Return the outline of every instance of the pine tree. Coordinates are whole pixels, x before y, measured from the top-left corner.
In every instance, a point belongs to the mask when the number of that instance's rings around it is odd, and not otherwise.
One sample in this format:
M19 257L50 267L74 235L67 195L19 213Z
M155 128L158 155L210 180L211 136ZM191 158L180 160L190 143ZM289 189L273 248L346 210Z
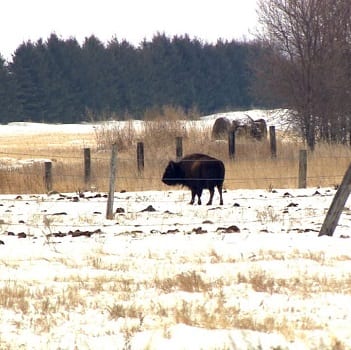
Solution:
M14 54L13 62L9 66L10 70L13 75L16 86L16 98L22 110L21 119L28 120L45 120L46 111L45 100L45 87L43 83L43 71L45 71L43 57L35 45L29 41L20 45L17 49ZM43 42L39 41L37 46L41 46Z
M0 123L5 123L16 120L18 115L21 113L20 106L16 102L16 97L15 90L16 92L15 84L12 77L9 72L8 67L6 64L4 59L0 55Z

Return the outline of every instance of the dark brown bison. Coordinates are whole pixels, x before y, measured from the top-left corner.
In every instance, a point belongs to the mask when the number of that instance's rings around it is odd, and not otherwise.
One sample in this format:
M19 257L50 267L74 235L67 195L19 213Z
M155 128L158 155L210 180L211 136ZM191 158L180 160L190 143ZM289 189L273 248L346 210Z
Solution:
M220 197L220 205L223 205L222 189L225 173L225 168L223 162L217 159L204 154L195 153L195 154L187 155L178 162L170 161L166 168L162 178L162 182L169 186L180 185L188 187L191 191L191 199L190 204L194 204L196 194L198 197L198 204L201 205L201 196L204 189L209 189L210 197L207 205L211 205L214 194L214 188L217 187Z

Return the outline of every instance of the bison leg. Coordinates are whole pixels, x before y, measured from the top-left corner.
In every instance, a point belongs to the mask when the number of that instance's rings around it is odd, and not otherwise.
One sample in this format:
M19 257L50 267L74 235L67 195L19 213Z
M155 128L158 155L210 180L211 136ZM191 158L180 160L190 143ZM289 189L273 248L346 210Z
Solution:
M188 203L192 205L194 204L196 194L197 194L195 189L191 189L191 201Z
M198 196L198 205L201 205L201 199L202 191L204 190L198 188L194 188L192 189L191 190L191 196L192 194L191 200L189 204L194 204L196 195Z
M199 205L203 204L201 202L202 189L201 188L197 190L198 201L198 205Z
M218 190L220 197L220 205L223 205L222 189L222 185L217 185Z
M213 195L214 197L214 187L210 188L209 189L210 193L210 197L208 202L207 205L212 205Z

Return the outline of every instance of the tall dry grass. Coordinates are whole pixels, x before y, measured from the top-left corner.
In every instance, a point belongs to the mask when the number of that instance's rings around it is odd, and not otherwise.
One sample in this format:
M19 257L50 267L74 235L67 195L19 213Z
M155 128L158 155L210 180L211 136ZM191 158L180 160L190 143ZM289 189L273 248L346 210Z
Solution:
M184 154L195 152L207 153L223 160L226 167L226 177L224 187L228 189L253 188L293 188L298 186L298 176L299 150L306 148L302 142L281 140L278 133L276 159L271 159L269 139L260 142L244 139L237 139L235 160L230 160L228 153L228 145L226 141L211 141L211 127L203 125L192 115L190 120L181 112L169 108L155 114L150 113L144 121L133 122L129 120L112 123L102 123L97 126L94 133L88 134L51 134L21 135L21 137L8 137L0 139L0 156L0 192L5 193L45 193L43 160L47 159L53 161L53 189L62 192L69 192L89 190L107 191L108 187L111 144L116 142L118 150L116 191L132 191L141 190L163 190L170 189L161 183L162 174L169 160L175 159L176 137L182 136ZM350 162L351 150L348 146L319 144L313 153L308 152L307 187L332 186L339 184ZM91 180L89 184L84 183L83 147L91 147ZM144 143L145 167L143 173L138 172L136 156L136 146L139 141ZM6 165L6 158L21 160L36 159L34 164L16 167Z

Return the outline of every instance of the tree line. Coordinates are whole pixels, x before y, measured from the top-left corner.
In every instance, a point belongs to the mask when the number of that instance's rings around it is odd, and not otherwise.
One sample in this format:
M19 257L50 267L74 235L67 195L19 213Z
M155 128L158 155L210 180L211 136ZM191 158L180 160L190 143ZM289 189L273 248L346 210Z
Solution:
M118 41L115 37L105 46L96 36L90 36L80 45L75 38L63 40L53 33L46 41L41 39L36 42L25 42L19 46L13 54L11 62L7 62L0 57L0 123L23 120L72 123L85 120L87 113L96 115L109 113L124 118L127 114L140 119L146 110L168 105L180 107L186 112L195 109L203 115L226 109L250 108L254 100L250 93L250 83L252 79L252 71L248 63L251 57L256 56L260 46L251 42L223 41L219 40L216 44L208 44L196 39L190 39L187 35L170 38L163 34L158 33L149 41L144 40L137 48L125 41Z

